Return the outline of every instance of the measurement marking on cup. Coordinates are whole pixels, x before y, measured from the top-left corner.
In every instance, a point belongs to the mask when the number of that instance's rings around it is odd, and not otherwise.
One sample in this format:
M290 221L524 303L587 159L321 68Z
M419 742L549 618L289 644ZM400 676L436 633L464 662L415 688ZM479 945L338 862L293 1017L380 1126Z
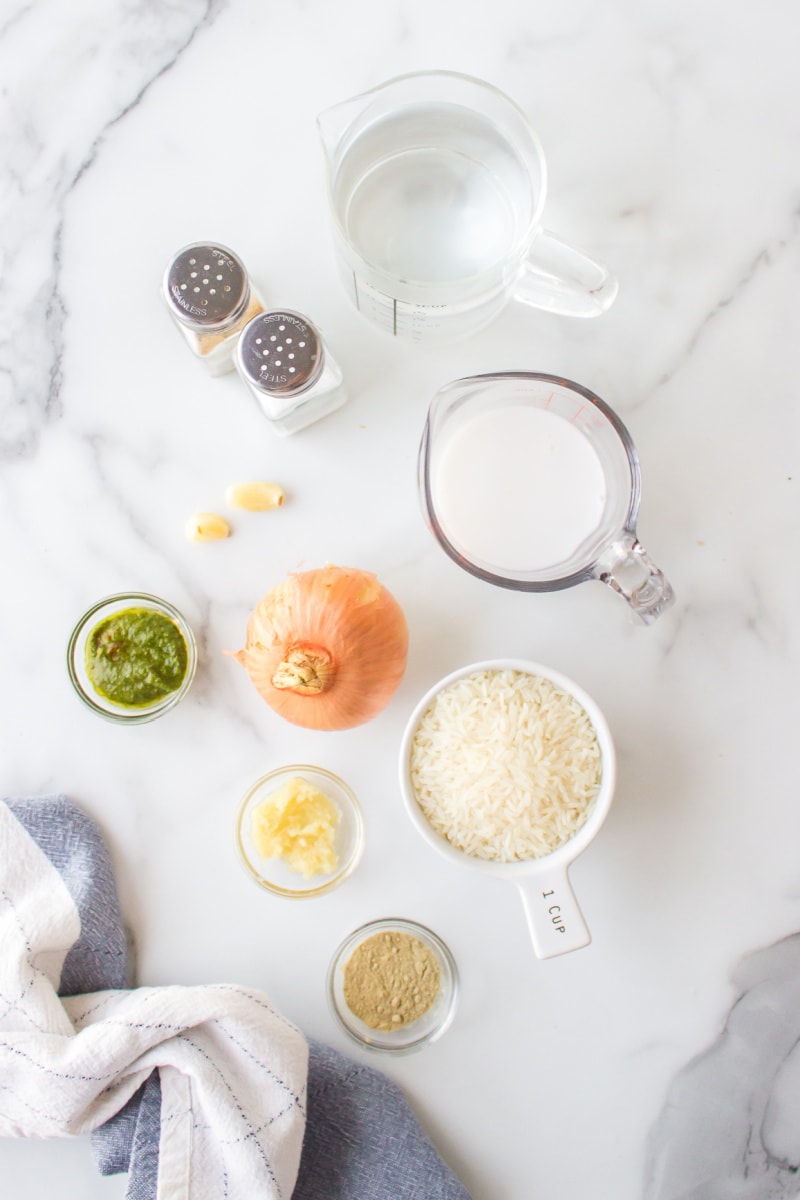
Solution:
M397 334L397 301L396 297L393 301L393 335L396 336Z
M353 271L353 281L355 302L357 310L360 312L360 303L357 277L355 271Z
M548 907L548 913L555 932L562 934L566 932L566 925L562 923L564 919L561 915L561 906L557 904L553 904ZM554 890L542 892L543 900L555 895Z

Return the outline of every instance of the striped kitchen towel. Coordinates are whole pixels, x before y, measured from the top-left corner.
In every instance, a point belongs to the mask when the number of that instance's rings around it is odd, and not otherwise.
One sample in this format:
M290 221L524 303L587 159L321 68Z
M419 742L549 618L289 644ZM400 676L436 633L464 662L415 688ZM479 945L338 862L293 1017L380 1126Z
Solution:
M127 1200L270 1200L471 1200L421 1127L400 1089L382 1073L313 1040L309 1043L257 993L233 986L128 989L128 951L110 856L98 826L66 797L0 800L0 1135L47 1137L90 1131L98 1169L104 1174L129 1172Z
M308 1051L304 1036L259 992L231 985L125 989L126 953L115 883L108 852L95 824L65 797L0 802L0 1136L55 1137L94 1131L98 1150L112 1156L121 1145L132 1148L128 1194L131 1200L223 1200L290 1200L296 1181L304 1133Z

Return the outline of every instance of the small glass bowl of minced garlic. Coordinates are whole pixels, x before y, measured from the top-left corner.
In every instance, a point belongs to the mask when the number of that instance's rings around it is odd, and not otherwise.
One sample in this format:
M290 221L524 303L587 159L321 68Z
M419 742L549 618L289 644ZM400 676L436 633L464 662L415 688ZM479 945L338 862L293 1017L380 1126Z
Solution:
M437 1040L449 1028L454 1016L459 985L457 968L451 952L439 936L423 925L406 919L384 918L361 926L345 939L334 954L328 973L328 997L333 1014L343 1031L358 1044L373 1050L398 1054L413 1053Z
M360 861L364 845L363 817L356 795L344 780L322 767L305 764L293 764L274 769L260 778L249 788L240 805L236 819L235 838L240 858L250 877L262 888L277 895L290 898L311 898L328 893L350 876Z

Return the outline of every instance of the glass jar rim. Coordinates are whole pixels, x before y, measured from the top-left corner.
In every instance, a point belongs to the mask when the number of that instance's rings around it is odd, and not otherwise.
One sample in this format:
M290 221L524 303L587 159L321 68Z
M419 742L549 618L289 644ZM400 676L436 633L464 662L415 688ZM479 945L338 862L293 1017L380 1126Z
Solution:
M105 719L118 724L141 724L149 722L164 714L175 706L188 691L195 676L198 658L196 642L192 628L180 610L169 602L151 593L130 591L111 594L99 600L84 612L73 628L68 641L66 657L67 672L74 691L86 708ZM76 656L83 648L83 639L102 610L126 605L134 606L138 603L162 613L177 626L186 644L187 656L186 672L179 686L160 700L148 706L127 708L115 705L107 707L86 690L76 663Z

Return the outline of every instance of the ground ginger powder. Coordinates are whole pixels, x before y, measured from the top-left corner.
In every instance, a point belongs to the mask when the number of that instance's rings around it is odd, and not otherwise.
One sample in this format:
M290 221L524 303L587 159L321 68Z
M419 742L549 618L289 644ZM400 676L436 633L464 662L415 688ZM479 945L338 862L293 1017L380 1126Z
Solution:
M337 807L329 797L299 776L290 779L253 809L251 815L251 830L254 849L264 858L282 858L291 869L307 879L320 874L331 874L338 865L334 842L335 831L341 815Z
M343 986L345 1001L352 1012L369 1028L386 1031L399 1029L420 1017L431 1007L439 991L440 973L438 962L432 952L417 938L405 932L387 930L371 936L359 945L345 964Z

